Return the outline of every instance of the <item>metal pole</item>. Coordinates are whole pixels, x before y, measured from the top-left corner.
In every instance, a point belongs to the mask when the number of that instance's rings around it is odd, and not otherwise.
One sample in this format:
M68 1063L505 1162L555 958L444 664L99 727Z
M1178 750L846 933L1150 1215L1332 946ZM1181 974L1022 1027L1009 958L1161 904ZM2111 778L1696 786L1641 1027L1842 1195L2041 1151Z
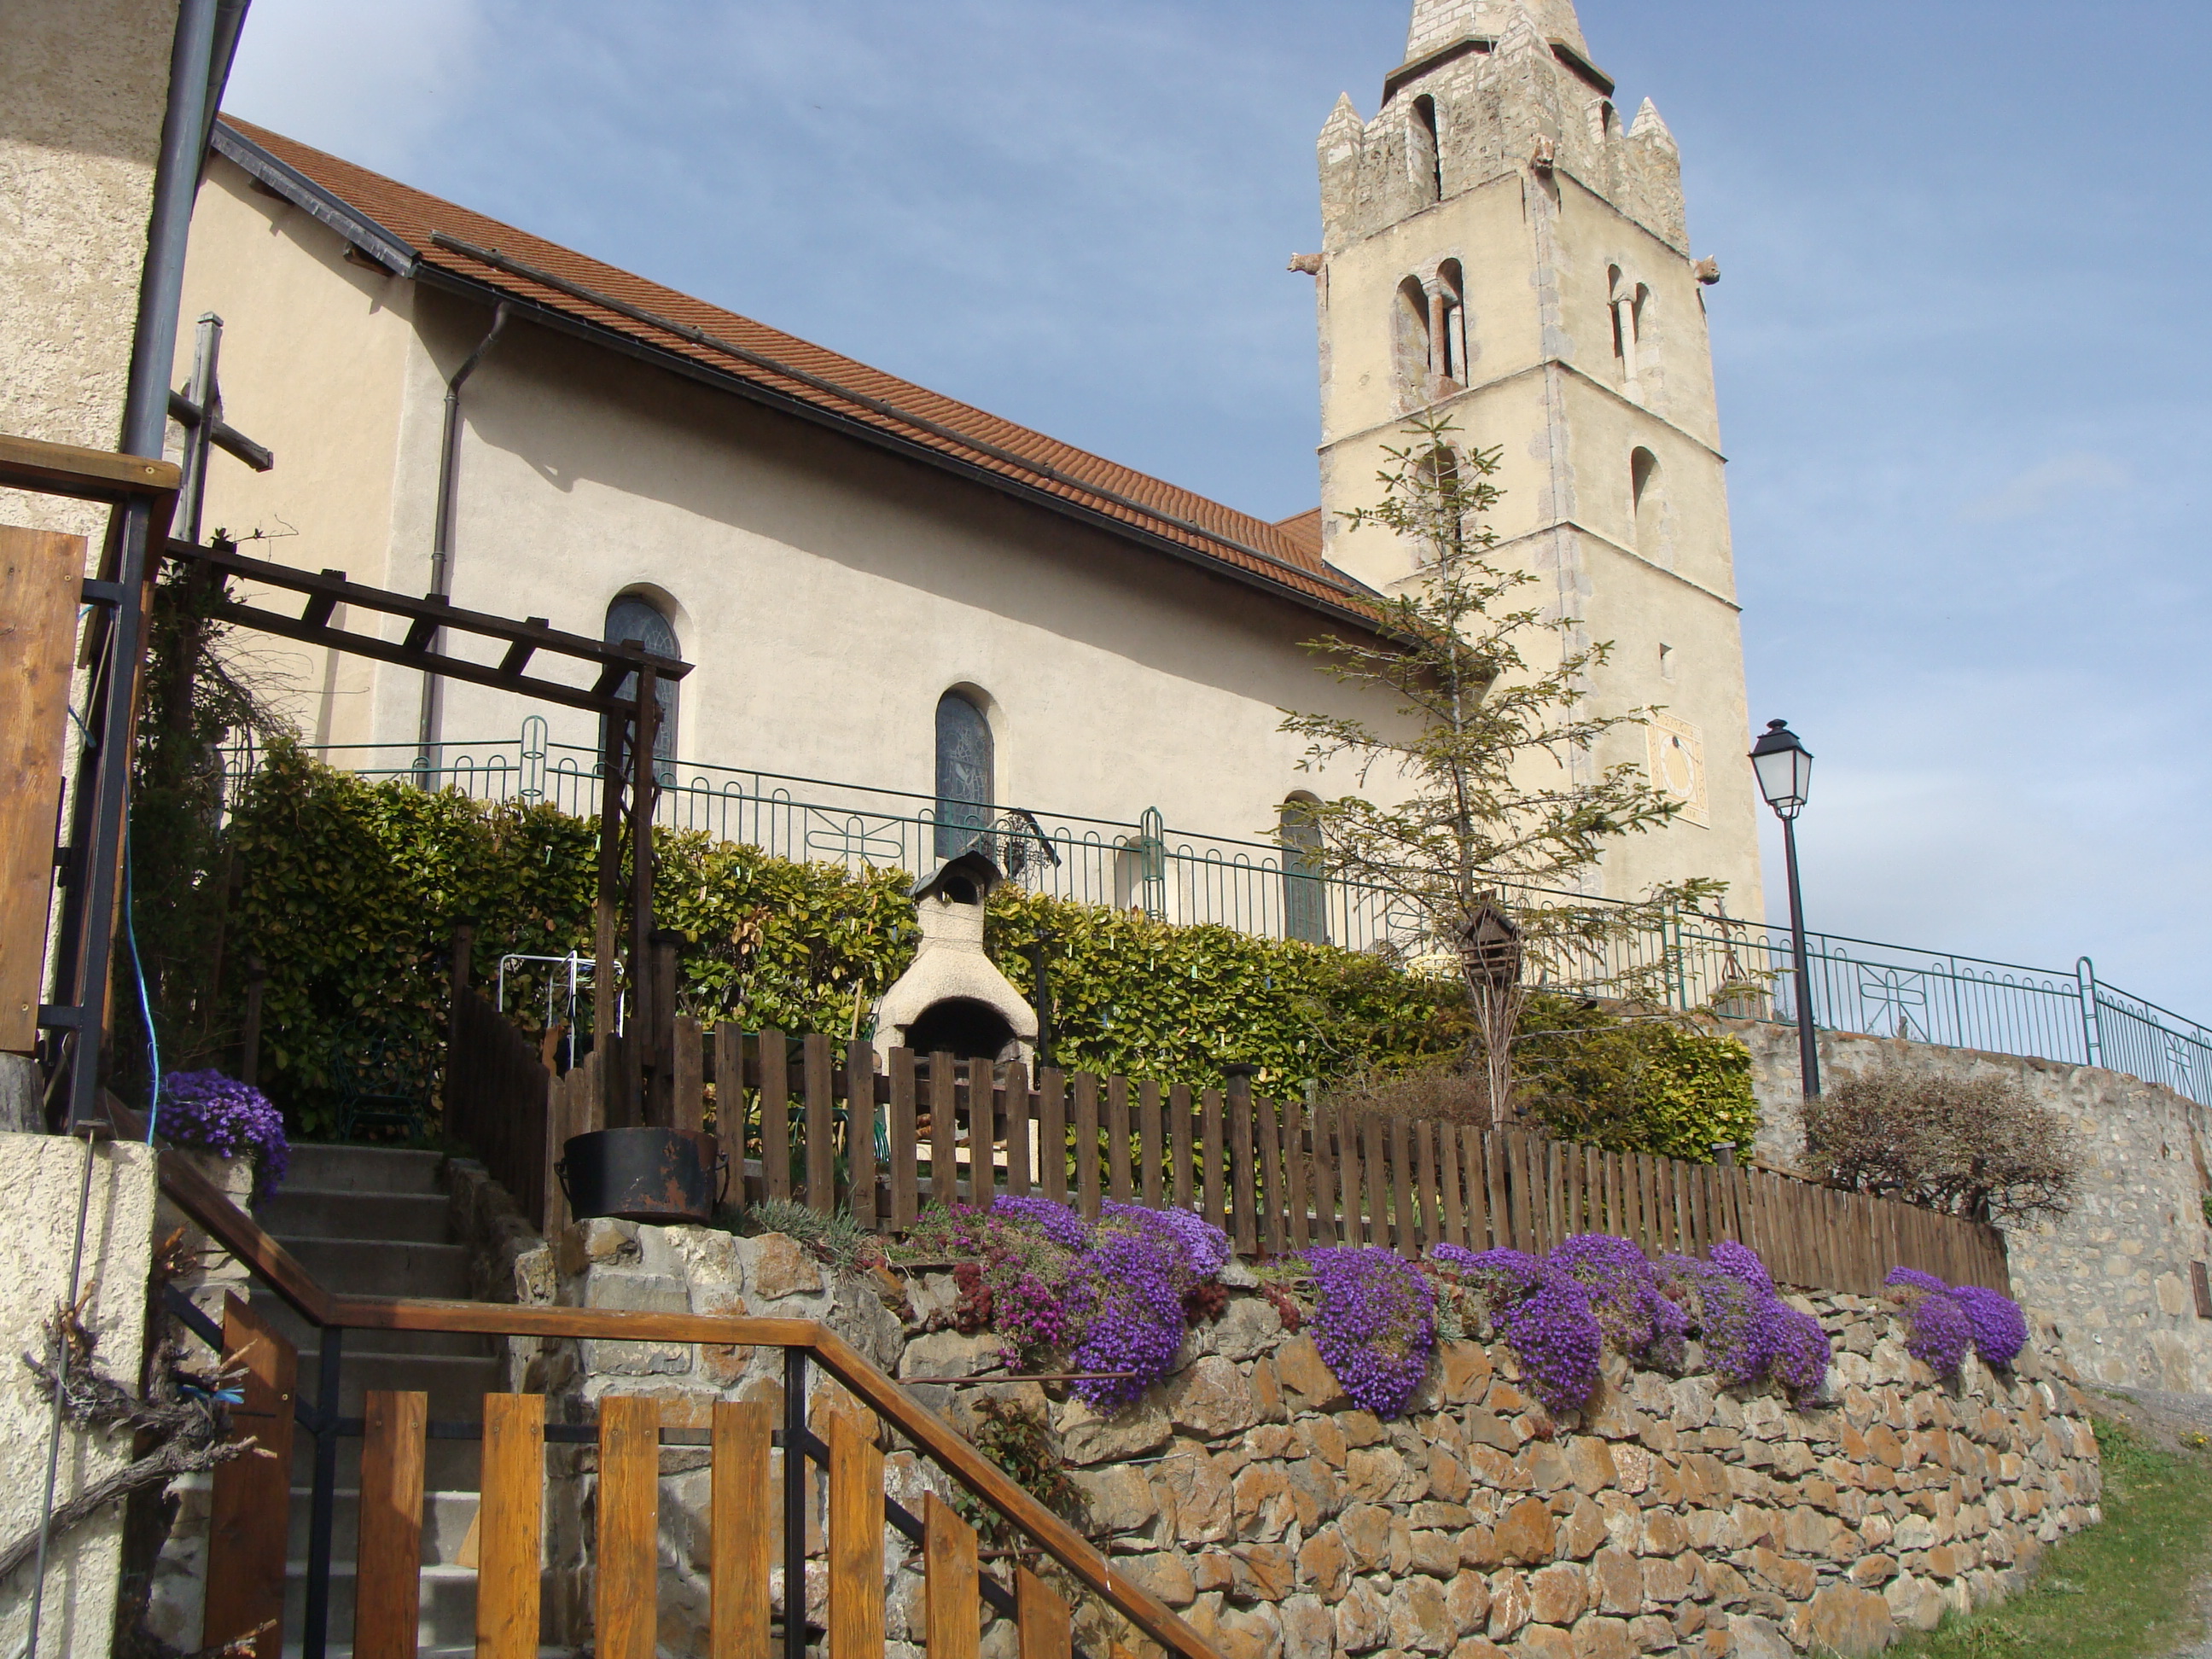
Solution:
M1796 1021L1800 1047L1802 1098L1808 1102L1820 1097L1819 1064L1808 950L1794 831L1794 816L1783 817L1796 1000Z
M318 1401L301 1650L302 1659L325 1659L337 1475L343 1329L334 1325L321 1328L318 1367Z
M783 1453L784 1606L784 1659L805 1659L806 1638L806 1486L805 1469L807 1357L804 1348L787 1347L785 1353Z

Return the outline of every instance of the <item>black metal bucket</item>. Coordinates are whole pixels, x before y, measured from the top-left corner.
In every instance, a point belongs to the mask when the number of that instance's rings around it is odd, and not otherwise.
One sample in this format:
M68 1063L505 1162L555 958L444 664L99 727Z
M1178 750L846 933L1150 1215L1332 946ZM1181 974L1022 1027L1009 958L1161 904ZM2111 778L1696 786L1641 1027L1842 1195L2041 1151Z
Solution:
M573 1216L578 1219L605 1217L654 1224L709 1222L726 1181L727 1165L719 1158L715 1137L710 1133L658 1127L626 1127L591 1132L568 1139L556 1168Z

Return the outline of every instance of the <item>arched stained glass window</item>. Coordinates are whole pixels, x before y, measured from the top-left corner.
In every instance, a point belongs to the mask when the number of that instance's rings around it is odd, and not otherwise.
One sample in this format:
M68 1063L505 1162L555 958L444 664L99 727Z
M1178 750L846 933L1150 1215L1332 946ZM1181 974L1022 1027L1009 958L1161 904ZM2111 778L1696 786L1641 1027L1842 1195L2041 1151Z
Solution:
M993 733L983 709L970 697L957 690L947 690L938 702L935 720L935 853L941 860L958 856L990 828L994 782Z
M1285 937L1316 944L1328 943L1322 833L1312 811L1319 803L1314 796L1302 792L1285 799L1279 810L1279 836L1282 849Z
M659 608L642 596L632 593L617 597L608 607L603 638L611 643L635 640L657 656L681 658L681 647L672 624ZM653 749L656 777L664 785L673 783L680 683L663 678L655 683L659 716ZM622 699L635 696L635 675L625 676L614 695Z

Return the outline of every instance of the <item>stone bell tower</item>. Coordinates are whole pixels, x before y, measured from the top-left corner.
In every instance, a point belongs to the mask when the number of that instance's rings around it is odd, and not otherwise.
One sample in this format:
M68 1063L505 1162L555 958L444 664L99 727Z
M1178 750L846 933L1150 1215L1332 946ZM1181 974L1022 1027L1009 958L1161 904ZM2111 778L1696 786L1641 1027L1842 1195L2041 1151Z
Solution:
M1571 0L1415 0L1405 61L1384 78L1381 108L1367 121L1341 96L1318 138L1324 252L1294 262L1316 275L1320 344L1322 521L1328 559L1386 592L1419 579L1415 549L1382 529L1346 530L1339 514L1377 498L1384 447L1407 440L1407 416L1433 409L1451 418L1462 449L1500 447L1498 557L1534 571L1544 586L1524 591L1574 623L1580 639L1615 644L1591 690L1601 709L1664 705L1649 727L1617 731L1584 765L1634 762L1685 801L1683 817L1665 829L1616 842L1594 885L1626 898L1658 880L1708 875L1729 880L1731 914L1760 915L1755 791L1744 754L1748 724L1704 293L1718 269L1694 258L1685 221L1676 142L1648 99L1624 126L1611 79L1592 61Z

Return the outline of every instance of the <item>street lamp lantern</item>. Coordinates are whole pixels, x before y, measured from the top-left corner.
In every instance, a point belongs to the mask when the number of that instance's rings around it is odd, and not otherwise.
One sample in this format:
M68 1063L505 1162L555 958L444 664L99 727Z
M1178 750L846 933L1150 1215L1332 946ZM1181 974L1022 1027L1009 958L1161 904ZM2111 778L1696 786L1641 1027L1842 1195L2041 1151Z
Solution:
M1784 720L1775 719L1756 742L1749 756L1763 796L1783 823L1794 968L1794 1000L1799 1038L1802 1097L1808 1102L1817 1098L1820 1092L1818 1057L1808 957L1793 823L1808 799L1813 757Z
M1786 821L1794 818L1808 799L1813 756L1783 720L1774 720L1756 743L1750 756L1763 796L1778 815Z

